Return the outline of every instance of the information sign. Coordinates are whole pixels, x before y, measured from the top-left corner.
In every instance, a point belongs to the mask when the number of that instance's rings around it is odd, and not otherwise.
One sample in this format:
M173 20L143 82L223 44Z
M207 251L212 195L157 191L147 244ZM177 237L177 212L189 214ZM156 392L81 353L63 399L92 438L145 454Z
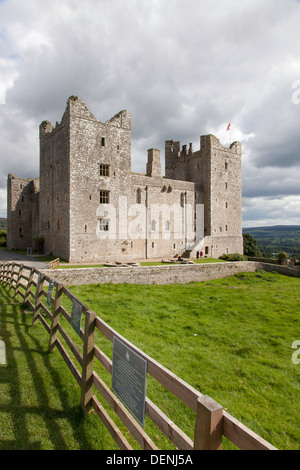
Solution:
M130 412L140 424L144 427L145 415L146 388L147 372L147 361L124 342L119 339L118 337L114 336L113 341L112 381L112 388L117 395Z
M55 284L53 280L50 280L49 283L48 291L47 296L47 303L49 307L51 307L52 301L52 296L54 288L54 286Z
M74 299L73 298L71 315L71 319L70 323L74 330L80 335L81 318L82 314L82 305Z

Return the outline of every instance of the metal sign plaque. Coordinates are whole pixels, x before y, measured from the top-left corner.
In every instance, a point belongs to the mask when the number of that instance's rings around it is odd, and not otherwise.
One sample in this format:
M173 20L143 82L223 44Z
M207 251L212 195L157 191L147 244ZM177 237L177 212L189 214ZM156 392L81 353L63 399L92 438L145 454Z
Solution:
M55 284L53 280L50 280L49 283L48 291L47 296L47 303L49 307L51 307L52 301L52 296L54 288L54 286Z
M79 303L74 299L72 304L71 319L70 323L74 330L80 335L81 320L82 314L82 305Z
M146 388L147 372L147 361L126 344L114 335L113 342L112 380L112 388L113 390L137 421L144 427L145 415Z

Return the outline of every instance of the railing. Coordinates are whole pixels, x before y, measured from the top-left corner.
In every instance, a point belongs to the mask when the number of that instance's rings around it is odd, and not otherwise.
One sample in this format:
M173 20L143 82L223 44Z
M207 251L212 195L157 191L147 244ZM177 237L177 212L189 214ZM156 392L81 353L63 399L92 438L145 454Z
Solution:
M226 437L239 448L245 450L275 450L277 449L223 410L222 406L209 397L205 396L147 355L121 336L70 292L66 287L54 281L41 271L14 263L0 264L0 282L6 287L15 291L14 297L20 296L33 312L33 325L39 320L49 334L49 351L57 348L81 389L81 406L86 414L93 408L121 449L131 450L133 448L95 394L95 390L102 396L143 450L158 450L156 445L142 427L132 416L111 389L97 373L94 369L101 364L111 375L113 365L112 360L97 346L95 338L98 331L111 342L115 336L124 342L147 361L147 373L188 406L195 414L194 439L189 438L156 404L146 396L145 413L176 448L182 450L218 450L222 448L222 436ZM76 302L81 306L85 321L84 327L77 331L82 343L82 352L63 326L63 322L71 323L72 318L65 305Z
M57 258L53 260L48 263L49 264L49 268L52 269L59 265L60 261L60 258Z

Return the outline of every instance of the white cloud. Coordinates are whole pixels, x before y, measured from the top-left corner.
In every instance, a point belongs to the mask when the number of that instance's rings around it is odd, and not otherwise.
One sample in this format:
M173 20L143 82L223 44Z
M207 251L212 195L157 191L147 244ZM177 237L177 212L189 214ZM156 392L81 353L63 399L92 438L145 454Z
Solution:
M14 83L18 76L15 60L12 58L8 59L0 57L0 104L6 104L6 94L7 90L13 87Z
M293 103L292 95L296 90L291 87L300 77L298 18L300 11L300 3L293 0L278 1L270 0L209 0L150 0L86 0L82 2L71 0L44 2L37 0L8 0L0 2L0 94L4 76L1 64L5 64L8 80L5 90L6 105L0 105L1 153L1 169L0 186L4 190L7 172L35 177L38 166L38 125L43 120L60 121L68 96L73 94L81 97L99 120L105 121L123 108L132 112L133 138L133 170L145 171L147 148L158 147L163 151L165 140L172 139L194 144L195 149L199 149L199 136L204 133L215 133L224 145L229 144L228 121L232 121L232 140L241 140L243 147L243 193L254 205L255 197L299 196L299 121L300 105ZM246 224L249 212L244 212ZM6 210L3 201L0 210Z

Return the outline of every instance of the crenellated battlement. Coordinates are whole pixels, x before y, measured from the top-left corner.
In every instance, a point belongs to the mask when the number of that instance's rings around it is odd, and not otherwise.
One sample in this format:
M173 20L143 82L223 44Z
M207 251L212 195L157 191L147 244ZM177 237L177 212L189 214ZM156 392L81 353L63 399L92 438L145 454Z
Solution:
M199 149L194 150L192 143L181 145L180 141L169 140L165 141L165 178L162 174L160 149L149 148L145 175L131 172L131 113L123 109L103 123L98 120L79 97L73 95L68 98L61 121L54 125L47 119L40 124L40 179L26 181L9 174L8 180L9 220L10 245L22 249L34 245L36 239L43 240L43 251L70 261L98 261L102 259L167 257L182 253L186 250L202 250L206 256L216 256L228 252L242 252L241 207L241 144L235 141L227 148L213 135L201 135ZM166 221L160 213L160 208L167 212Z

